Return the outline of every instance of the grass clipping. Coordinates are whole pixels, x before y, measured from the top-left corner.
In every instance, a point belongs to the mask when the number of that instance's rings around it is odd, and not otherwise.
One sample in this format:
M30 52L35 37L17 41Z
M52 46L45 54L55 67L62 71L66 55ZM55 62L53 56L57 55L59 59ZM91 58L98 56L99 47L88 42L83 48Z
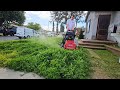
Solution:
M62 39L60 38L55 37L51 37L49 38L35 38L23 40L16 40L8 42L1 42L0 45L3 48L0 48L0 55L5 54L9 57L5 58L5 57L0 58L0 65L4 64L3 66L9 67L11 69L28 72L32 72L36 73L41 76L45 77L47 79L85 79L89 78L90 68L90 64L88 56L86 50L82 48L79 50L72 50L74 51L69 50L65 50L62 48L60 48L59 43L60 43ZM12 56L8 55L12 52L13 52ZM2 60L3 59L5 60Z

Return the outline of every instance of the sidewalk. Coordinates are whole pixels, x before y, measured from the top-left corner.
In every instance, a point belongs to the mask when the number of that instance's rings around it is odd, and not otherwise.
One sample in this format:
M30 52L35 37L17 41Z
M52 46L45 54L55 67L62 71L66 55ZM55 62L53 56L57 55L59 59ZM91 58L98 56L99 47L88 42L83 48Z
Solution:
M34 73L26 73L12 70L5 68L0 68L0 79L43 79L45 78L41 77Z

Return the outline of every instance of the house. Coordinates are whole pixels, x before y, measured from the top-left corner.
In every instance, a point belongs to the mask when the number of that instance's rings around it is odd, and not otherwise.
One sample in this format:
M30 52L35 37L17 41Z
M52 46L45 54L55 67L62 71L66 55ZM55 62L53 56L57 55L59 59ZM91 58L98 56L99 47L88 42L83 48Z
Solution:
M84 37L85 39L100 40L108 40L118 42L119 47L120 45L120 11L88 11L87 15L85 20L86 24L85 36Z

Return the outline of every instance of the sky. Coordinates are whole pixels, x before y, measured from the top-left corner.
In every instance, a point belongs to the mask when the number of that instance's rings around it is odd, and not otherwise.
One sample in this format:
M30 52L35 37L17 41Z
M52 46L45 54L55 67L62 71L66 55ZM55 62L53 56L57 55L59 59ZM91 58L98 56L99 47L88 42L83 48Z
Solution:
M50 11L25 11L25 17L26 17L26 19L24 25L27 25L29 22L34 22L34 23L37 23L40 24L42 28L46 30L52 31L52 23L49 22L51 20L51 14L50 14ZM82 26L85 26L85 23L79 23L77 24L78 27L82 27ZM55 30L56 30L56 23L55 23ZM59 27L59 30L60 30L60 27ZM83 19L85 19L83 18ZM60 25L59 25L60 26Z

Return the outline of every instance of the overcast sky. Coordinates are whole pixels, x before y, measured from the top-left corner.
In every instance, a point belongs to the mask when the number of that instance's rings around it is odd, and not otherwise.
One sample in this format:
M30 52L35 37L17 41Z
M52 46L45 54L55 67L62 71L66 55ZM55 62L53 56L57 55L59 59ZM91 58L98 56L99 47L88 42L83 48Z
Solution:
M26 25L26 24L30 22L39 23L43 29L49 30L48 29L48 27L51 32L52 28L52 23L48 23L51 19L50 15L50 11L25 11L25 13L26 19L24 24ZM84 24L82 23L78 23L78 27L80 27L85 26L85 22ZM55 27L56 29L56 25L55 23Z

